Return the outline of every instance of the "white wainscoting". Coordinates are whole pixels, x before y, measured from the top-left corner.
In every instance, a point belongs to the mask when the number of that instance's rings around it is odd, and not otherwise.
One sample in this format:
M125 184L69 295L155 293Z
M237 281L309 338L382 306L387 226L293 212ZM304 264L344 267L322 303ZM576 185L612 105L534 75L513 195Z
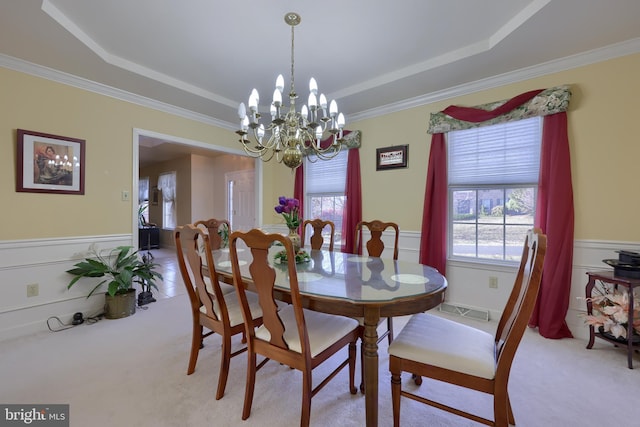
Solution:
M44 239L13 241L0 241L0 340L6 339L42 331L48 331L47 319L57 315L63 322L68 323L76 311L86 314L99 314L103 311L104 297L99 293L89 298L85 298L92 288L89 283L78 283L68 291L67 286L72 277L65 272L87 255L92 244L99 250L109 249L124 245L132 245L132 235L111 235L107 236L88 236L58 239ZM38 284L39 296L27 297L27 288L28 284Z
M448 262L446 275L449 285L446 297L447 302L474 308L489 310L491 320L499 319L512 287L517 268L495 267L483 264L478 264L455 262ZM588 340L588 328L581 319L581 314L586 313L586 304L584 300L587 277L586 272L593 271L612 270L609 266L603 263L602 259L617 258L616 250L626 250L637 251L640 247L640 243L624 242L575 240L574 246L571 290L568 310L566 318L567 324L575 338ZM498 288L489 288L489 277L498 277Z
M49 317L57 316L67 323L75 312L101 313L103 300L101 295L86 299L90 287L79 284L67 291L70 277L65 271L86 256L90 245L95 243L99 249L108 249L121 245L132 245L132 235L111 235L56 239L0 242L0 340L36 332L48 330L46 322ZM510 292L517 268L453 261L448 264L446 274L449 285L446 295L447 303L488 311L492 320L498 319ZM576 338L587 339L588 330L579 315L585 312L584 291L587 280L586 272L611 269L601 261L607 258L617 258L616 250L639 251L640 243L628 242L578 240L574 242L573 271L567 323ZM417 262L419 257L420 233L413 231L401 231L399 239L399 259ZM384 257L392 257L393 239L391 233L382 233L385 244ZM273 224L261 227L266 232L288 233L283 225ZM26 286L33 283L39 283L39 296L27 298ZM489 277L498 277L498 288L489 288Z
M584 323L580 315L586 313L586 304L584 300L585 294L585 289L588 279L587 272L600 271L610 271L613 269L601 261L604 259L618 259L618 250L636 251L640 250L640 243L633 242L600 241L586 240L574 241L574 252L572 274L572 281L569 308L567 316L567 322L569 327L576 338L588 339L588 328Z

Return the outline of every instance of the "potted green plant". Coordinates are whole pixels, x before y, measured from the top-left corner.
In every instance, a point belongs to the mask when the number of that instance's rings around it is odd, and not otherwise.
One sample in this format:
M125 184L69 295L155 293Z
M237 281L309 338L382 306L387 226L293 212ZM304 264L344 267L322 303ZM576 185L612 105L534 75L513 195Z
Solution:
M142 291L138 296L137 301L139 306L145 305L157 301L153 297L151 288L154 287L157 289L157 287L153 281L148 279L145 277L138 276L135 281L140 284ZM153 256L151 252L147 250L147 253L142 255L142 260L143 266L140 267L140 271L145 267L151 270L157 265L153 263ZM149 274L153 274L153 272L149 270Z
M144 212L147 210L148 206L148 202L146 203L141 203L139 204L138 213L138 225L139 227L143 227L145 226L147 222L144 216Z
M143 261L138 256L138 252L133 250L133 246L120 246L111 250L105 255L94 248L90 250L91 257L87 257L84 261L75 264L73 268L66 272L75 276L68 284L68 290L81 279L87 277L91 278L106 277L89 292L87 299L102 285L107 283L107 291L105 295L105 317L111 319L126 317L135 313L135 293L134 282L142 285L143 291L150 290L151 286L157 288L155 284L156 279L162 280L162 275L154 269L158 266L148 258Z

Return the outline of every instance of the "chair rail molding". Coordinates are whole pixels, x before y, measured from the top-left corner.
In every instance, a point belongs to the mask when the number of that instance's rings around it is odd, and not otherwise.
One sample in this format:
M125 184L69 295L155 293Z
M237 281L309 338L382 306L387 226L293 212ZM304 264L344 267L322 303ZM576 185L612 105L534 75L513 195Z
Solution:
M508 297L517 269L514 265L513 269L500 265L493 266L489 264L465 263L457 260L448 262L446 275L448 282L448 286L445 298L446 302L454 305L458 305L480 310L488 310L490 314L490 320L498 320ZM637 251L640 246L640 242L607 241L597 240L574 240L572 274L569 305L566 317L566 322L574 336L579 339L588 340L588 328L580 317L582 313L586 313L586 305L583 299L588 278L586 272L608 270L612 268L602 262L603 259L617 258L615 251L622 250ZM498 282L498 288L489 288L490 277L496 277Z
M98 313L103 302L99 296L86 299L87 288L77 287L67 291L68 275L64 272L85 256L93 243L100 249L133 244L133 236L128 234L117 235L68 237L64 238L0 241L0 302L0 340L47 330L46 320L52 316L69 319L76 312ZM490 320L498 319L511 289L516 269L498 265L467 263L456 260L448 262L446 276L449 283L445 299L447 303L490 312ZM569 308L566 318L569 327L576 338L588 340L588 329L579 315L586 312L584 297L588 271L610 270L609 266L603 263L602 259L617 258L616 250L638 251L640 242L592 240L575 240ZM420 231L400 230L399 245L399 260L417 261L419 256ZM383 233L385 248L384 256L391 258L393 241L391 233ZM281 224L267 224L262 226L265 232L287 233L287 228ZM35 283L39 283L39 296L27 297L26 286ZM489 288L489 277L497 277L499 288Z
M64 319L71 319L74 312L82 312L90 314L97 314L101 312L104 301L100 294L87 298L90 288L81 286L67 290L67 284L72 277L65 272L89 254L90 248L94 247L98 250L104 250L126 245L132 245L132 234L120 234L116 235L86 236L59 238L0 241L0 314L0 341L19 336L48 330L47 319L54 315ZM38 295L27 297L27 286L38 284Z

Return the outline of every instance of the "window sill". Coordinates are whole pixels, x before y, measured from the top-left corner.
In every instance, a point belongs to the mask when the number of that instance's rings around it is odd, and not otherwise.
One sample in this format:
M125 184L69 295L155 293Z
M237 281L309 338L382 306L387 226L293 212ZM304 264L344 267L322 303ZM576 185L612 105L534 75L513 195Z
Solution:
M474 268L472 269L491 271L501 271L507 273L512 273L519 268L519 262L505 261L485 260L462 258L451 257L447 259L447 266L451 267Z

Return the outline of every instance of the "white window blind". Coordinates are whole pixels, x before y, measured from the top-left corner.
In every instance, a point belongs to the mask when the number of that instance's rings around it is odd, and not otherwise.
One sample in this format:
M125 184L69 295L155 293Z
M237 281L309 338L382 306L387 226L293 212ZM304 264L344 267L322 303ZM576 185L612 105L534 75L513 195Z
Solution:
M540 116L528 119L489 126L449 132L447 136L448 148L448 163L449 185L456 186L537 183L539 171L540 157L541 126L542 122Z
M163 228L168 229L173 229L176 225L176 180L176 172L171 172L169 173L164 173L159 175L158 182L158 188L162 191L163 205Z
M162 195L164 200L174 202L176 195L176 175L174 171L169 173L164 173L159 175L158 182L158 188L162 191Z
M138 197L139 203L141 203L149 200L149 177L143 177L139 179L139 193Z
M318 160L314 163L307 161L305 164L305 185L307 194L332 193L344 193L346 181L346 171L348 150L342 150L336 157L330 160Z

